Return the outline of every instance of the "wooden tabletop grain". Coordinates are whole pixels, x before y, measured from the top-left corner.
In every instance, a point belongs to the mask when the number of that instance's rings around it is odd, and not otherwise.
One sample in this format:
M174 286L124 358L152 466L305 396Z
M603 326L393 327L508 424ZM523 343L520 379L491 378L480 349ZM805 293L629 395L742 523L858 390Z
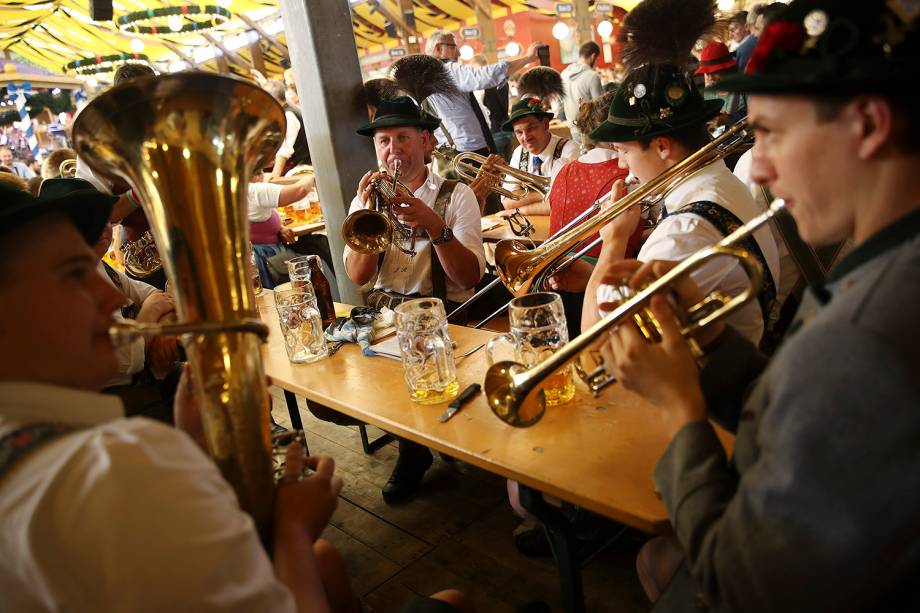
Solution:
M505 424L491 412L482 393L470 402L453 419L443 424L436 420L448 404L421 405L410 402L400 362L383 357L364 357L356 344L345 345L332 357L310 364L291 364L286 356L270 291L260 296L261 316L271 329L269 340L264 349L265 370L276 385L391 432L636 528L648 532L663 532L668 526L667 512L655 492L652 478L654 466L668 442L655 408L617 384L610 387L596 400L579 381L575 401L562 406L549 408L543 419L531 428L518 429ZM471 383L482 383L488 365L484 348L456 363L461 390ZM456 356L490 339L496 333L451 325L449 334L456 343ZM349 306L336 305L340 315L349 313Z

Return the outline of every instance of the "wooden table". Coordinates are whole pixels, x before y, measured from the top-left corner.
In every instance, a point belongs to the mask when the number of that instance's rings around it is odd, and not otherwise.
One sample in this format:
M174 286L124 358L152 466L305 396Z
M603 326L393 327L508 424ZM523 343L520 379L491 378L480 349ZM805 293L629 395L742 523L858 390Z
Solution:
M496 242L505 239L518 239L523 238L516 235L512 232L506 219L492 215L483 217L483 228L487 228L494 223L494 228L483 231L483 240L487 242ZM549 235L549 215L527 215L534 227L534 234L529 238L538 243L545 241Z
M294 222L286 226L294 232L295 236L301 236L318 232L325 230L325 222L322 220L319 221L307 222Z
M436 421L447 405L420 405L411 402L404 382L401 362L383 357L363 357L357 344L344 345L334 357L310 364L290 364L280 334L270 291L260 297L262 317L271 330L263 355L266 372L279 387L328 406L384 430L412 440L646 532L661 532L669 525L665 508L655 493L652 478L654 466L668 440L655 415L655 410L639 397L614 384L597 400L579 383L576 399L567 405L548 409L544 418L532 428L518 429L505 424L490 412L483 393L464 406L463 410L446 424ZM484 347L456 365L461 389L474 382L482 383L487 366ZM450 332L458 355L490 339L496 333L451 325ZM348 314L348 306L336 305L340 315Z
M575 527L558 508L546 502L541 492L646 532L659 533L669 528L667 512L653 489L653 468L669 441L652 406L617 384L609 387L595 400L579 381L575 401L549 409L543 419L531 428L515 429L493 415L481 393L445 424L436 420L448 404L421 405L410 402L400 362L386 357L364 357L357 344L344 345L335 356L310 364L297 365L289 363L280 334L271 291L260 296L261 314L271 331L263 352L266 374L286 392L294 424L300 422L295 393L385 430L521 483L521 502L542 521L553 544L565 611L576 613L585 611L580 568L587 556L578 545ZM487 366L484 348L457 362L457 371L461 390L471 383L482 383ZM450 336L456 343L455 356L488 341L495 333L450 324ZM351 307L336 304L337 315L347 315ZM730 447L730 435L719 432L725 446Z

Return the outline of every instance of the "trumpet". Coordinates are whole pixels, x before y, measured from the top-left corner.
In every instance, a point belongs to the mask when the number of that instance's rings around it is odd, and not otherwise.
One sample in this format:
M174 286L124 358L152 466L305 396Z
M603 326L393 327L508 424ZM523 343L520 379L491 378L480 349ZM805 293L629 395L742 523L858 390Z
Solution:
M496 270L501 281L514 296L519 296L530 292L533 287L542 287L545 280L569 265L582 254L590 250L597 241L580 250L575 256L565 257L610 221L636 205L650 207L657 204L686 179L710 164L751 145L753 135L745 120L741 120L716 139L634 191L625 196L606 209L602 209L603 198L597 201L585 212L590 215L599 210L598 214L583 222L555 235L534 250L526 243L516 240L503 240L498 243L495 250Z
M495 163L496 173L484 172L483 168L487 160L483 155L469 152L456 155L452 161L452 167L457 175L468 182L472 182L482 174L490 178L492 185L492 191L512 200L520 200L530 194L535 192L545 196L550 185L550 178L529 173L512 167L504 163ZM524 193L515 193L500 186L507 176L517 182L524 189Z
M342 227L342 236L348 247L359 253L366 254L380 253L385 251L394 243L402 252L414 257L415 253L416 230L399 221L394 210L399 204L396 199L401 196L412 196L411 191L399 181L400 161L396 159L393 180L388 181L378 178L372 181L374 197L372 206L349 214L344 221ZM401 245L408 240L408 248Z
M748 274L750 284L746 290L733 297L714 292L686 311L681 322L681 335L687 337L730 314L756 296L762 284L763 269L756 257L736 244L751 235L784 207L784 200L778 199L773 201L768 209L739 228L717 243L693 254L667 273L649 284L636 295L621 304L617 308L541 363L529 369L518 363L509 361L498 362L489 368L485 377L484 388L490 408L503 421L515 427L529 427L539 421L545 413L546 401L541 384L550 376L574 361L604 333L616 326L638 316L648 323L657 324L647 308L653 295L667 289L678 279L693 272L713 258L723 256L735 257ZM596 372L591 374L594 382L602 387L603 382ZM646 331L646 338L654 339L654 334Z

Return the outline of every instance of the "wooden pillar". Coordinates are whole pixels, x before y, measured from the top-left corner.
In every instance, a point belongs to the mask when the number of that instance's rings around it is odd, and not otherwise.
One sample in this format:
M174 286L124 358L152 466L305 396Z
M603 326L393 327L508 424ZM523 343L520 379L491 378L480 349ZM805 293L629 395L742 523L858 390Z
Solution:
M300 93L300 105L313 164L316 170L318 194L326 222L327 234L341 300L350 304L363 304L363 297L345 273L343 259L344 241L341 234L342 223L361 177L369 170L378 168L372 140L356 134L355 130L368 122L366 106L355 102L361 87L362 76L356 47L348 0L281 0L280 5L286 33L298 33L287 38L291 62Z
M476 0L475 5L475 12L481 37L483 52L489 63L495 63L498 59L494 19L492 17L492 9L491 0Z
M591 14L589 10L589 0L574 0L574 11L576 23L575 34L575 42L578 47L587 42L594 40Z
M402 32L405 45L409 54L421 53L420 41L420 37L415 26L414 12L412 0L398 0L397 3L400 11L400 15L406 25L410 29Z

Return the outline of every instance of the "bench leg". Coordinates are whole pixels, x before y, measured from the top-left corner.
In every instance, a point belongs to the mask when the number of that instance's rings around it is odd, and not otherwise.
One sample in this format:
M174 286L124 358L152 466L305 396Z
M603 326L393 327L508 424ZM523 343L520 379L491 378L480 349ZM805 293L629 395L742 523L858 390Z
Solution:
M542 522L552 548L559 575L563 610L567 613L584 613L585 607L580 558L578 549L579 545L575 533L574 526L563 515L559 509L545 502L542 493L520 484L519 489L521 505Z
M385 433L373 441L369 440L365 424L360 424L358 427L361 438L363 450L368 455L373 454L376 450L396 439L391 434Z
M290 418L293 430L303 430L302 420L300 414L296 396L294 393L287 390L283 390L284 395ZM309 449L306 442L306 438L304 435L305 454L310 455Z

